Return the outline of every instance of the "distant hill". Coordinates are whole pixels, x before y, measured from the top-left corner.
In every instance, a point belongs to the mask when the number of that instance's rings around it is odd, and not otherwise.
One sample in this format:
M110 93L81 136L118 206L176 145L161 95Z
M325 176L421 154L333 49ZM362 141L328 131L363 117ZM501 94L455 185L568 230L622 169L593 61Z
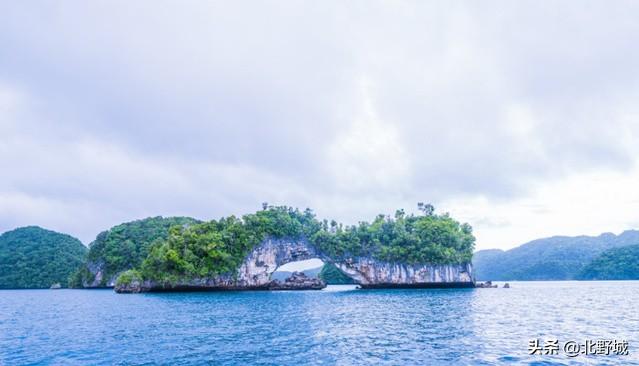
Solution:
M89 250L86 261L74 274L69 282L71 287L107 287L112 286L116 276L124 271L140 265L144 258L148 255L149 249L156 240L167 239L171 226L188 226L201 222L195 219L187 217L166 217L157 216L133 221L117 225L106 231L101 232L89 246Z
M594 259L579 273L578 278L586 280L635 280L639 279L639 245L633 245L610 249L602 253Z
M326 262L323 266L302 271L308 277L314 278L316 277L321 279L328 284L354 284L355 282L349 277L344 274L332 264ZM291 276L293 272L287 271L277 271L271 275L271 279L276 279L282 281Z
M606 250L632 245L639 244L639 230L630 230L617 235L610 233L605 233L595 237L591 236L578 236L574 237L558 236L535 240L507 251L493 249L489 250L480 250L474 254L473 263L477 280L567 280L579 278L582 270L594 259Z
M83 261L88 249L77 239L68 235L48 230L35 226L29 226L6 232L0 236L0 288L6 289L11 288L48 288L57 283L66 286L69 277Z
M289 271L276 271L271 275L271 279L274 280L276 279L280 281L283 281L291 276L293 272ZM315 268L307 269L302 271L306 276L310 278L314 278L318 277L319 274L323 267L317 267Z
M321 269L321 271L318 276L328 284L353 284L355 283L352 278L349 277L340 271L334 264L326 263Z

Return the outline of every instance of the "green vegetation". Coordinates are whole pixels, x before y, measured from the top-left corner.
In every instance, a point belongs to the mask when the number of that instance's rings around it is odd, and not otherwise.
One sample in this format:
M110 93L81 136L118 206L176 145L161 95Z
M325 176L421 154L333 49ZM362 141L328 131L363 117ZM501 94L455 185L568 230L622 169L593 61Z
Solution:
M171 228L167 239L154 244L139 269L142 278L171 283L184 278L210 277L235 271L253 248L266 237L283 238L299 238L308 240L320 250L332 257L369 256L386 261L398 261L412 263L457 263L471 261L474 244L471 227L467 224L460 224L447 215L435 215L431 205L420 206L424 212L422 216L407 215L398 210L393 218L380 215L371 223L362 222L355 226L344 227L334 222L318 221L310 209L302 211L284 206L265 206L262 211L245 215L241 219L234 216L186 227L176 226Z
M87 252L87 248L77 239L67 235L43 229L36 226L30 226L13 230L0 235L0 288L47 288L56 283L66 285L69 276L82 262Z
M166 239L170 228L174 226L183 227L199 223L199 221L186 217L153 217L121 224L99 234L94 242L90 244L86 264L79 269L70 280L70 286L75 287L82 287L83 283L90 283L94 282L96 267L103 272L102 281L97 286L106 286L108 281L114 276L123 271L139 266L148 255L150 247L155 241Z
M477 280L497 280L501 281L520 280L565 280L578 279L583 269L600 254L609 249L632 245L639 244L639 231L630 230L618 235L607 233L595 237L589 236L566 237L560 236L535 240L507 251L497 250L483 250L476 252L473 258L473 264Z
M134 280L141 280L141 274L136 270L127 270L118 276L116 283L118 285L127 285L131 284Z
M635 280L639 279L639 245L632 245L623 247L615 248L605 251L597 257L582 270L578 277L579 279L592 280Z
M406 215L403 210L398 210L393 218L382 215L378 215L372 223L362 222L358 225L345 228L333 222L330 228L326 227L326 221L322 229L312 237L312 241L329 255L335 258L354 256L371 256L380 260L392 262L401 262L413 264L424 263L446 264L451 263L463 263L471 261L475 239L473 235L471 226L467 224L460 224L447 214L441 215L435 215L431 211L422 216Z
M318 276L319 278L323 280L328 284L354 284L355 282L349 277L342 272L333 264L327 263L322 267L321 271Z
M141 265L141 272L144 278L167 282L174 282L181 278L208 277L230 272L238 268L253 247L268 236L275 237L307 237L320 228L310 209L303 212L286 207L271 207L253 214L246 215L241 219L234 216L186 227L172 227L169 232L168 239L155 245Z

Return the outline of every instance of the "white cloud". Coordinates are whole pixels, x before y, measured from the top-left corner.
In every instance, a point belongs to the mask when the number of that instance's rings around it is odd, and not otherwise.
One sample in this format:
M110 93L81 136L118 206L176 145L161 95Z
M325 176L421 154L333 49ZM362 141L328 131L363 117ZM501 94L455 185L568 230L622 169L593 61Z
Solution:
M478 249L499 248L506 249L534 239L556 235L597 235L603 232L619 232L629 229L639 229L639 222L636 217L639 210L639 192L636 188L639 181L639 166L625 172L604 171L576 174L562 180L537 184L529 195L506 201L493 200L482 197L466 199L452 199L442 204L442 208L448 209L454 216L472 223L479 243Z
M417 201L429 201L474 225L480 247L509 247L543 235L599 232L632 227L637 221L625 197L634 197L639 131L637 99L639 95L638 6L635 2L596 3L432 3L408 2L309 2L278 4L205 3L95 2L83 4L49 3L36 8L26 3L0 3L0 121L0 232L20 225L39 224L80 236L85 242L113 224L149 215L190 215L205 219L256 210L262 202L315 208L319 215L352 223L402 207L411 210Z
M373 93L374 86L364 78L361 82L359 97L354 101L360 105L360 109L354 113L337 134L335 140L328 145L327 152L327 168L333 180L335 189L345 193L360 195L373 191L406 190L410 180L411 160L401 140L395 123L382 121L377 113Z

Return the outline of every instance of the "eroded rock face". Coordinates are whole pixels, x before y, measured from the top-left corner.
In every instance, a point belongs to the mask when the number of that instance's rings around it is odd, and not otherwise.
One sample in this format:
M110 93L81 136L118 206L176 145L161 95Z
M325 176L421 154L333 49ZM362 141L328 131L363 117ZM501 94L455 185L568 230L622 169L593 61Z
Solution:
M87 270L93 275L93 280L89 282L89 279L85 278L82 279L82 288L94 288L101 287L102 280L103 276L103 263L88 262L86 265Z
M271 274L275 272L277 268L287 263L322 257L308 241L301 239L297 240L283 239L267 239L255 248L240 267L238 271L238 284L245 286L263 286L268 285L271 281Z
M427 264L413 265L401 263L384 262L368 257L359 258L351 258L334 263L340 270L353 279L363 288L404 287L474 287L474 279L471 263L443 265Z
M125 286L116 286L115 291L121 292L172 291L188 290L192 291L221 290L264 290L277 289L284 283L274 284L270 277L279 267L287 263L316 258L332 263L364 288L393 287L474 287L474 278L471 264L437 265L414 265L385 262L368 257L333 259L318 250L305 239L271 239L263 241L249 254L236 273L231 273L208 278L186 279L177 283L165 284L148 281L134 281ZM298 275L287 289L325 288L325 284L321 284L303 279Z
M127 284L118 284L114 286L114 290L118 293L134 293L147 292L152 290L152 284L148 281L143 282L139 280L134 280Z
M103 262L88 262L86 266L88 271L93 275L93 280L88 282L88 279L82 279L82 288L109 288L115 286L115 282L119 274L119 273L108 278L103 283L105 269L104 266L105 266Z

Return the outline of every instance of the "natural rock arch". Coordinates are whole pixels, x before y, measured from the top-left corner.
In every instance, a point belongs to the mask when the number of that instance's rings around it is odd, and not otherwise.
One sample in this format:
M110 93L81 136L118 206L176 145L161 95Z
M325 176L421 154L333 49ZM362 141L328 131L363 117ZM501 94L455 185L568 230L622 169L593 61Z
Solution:
M331 263L363 287L474 287L474 279L471 263L438 265L432 264L424 264L414 265L403 263L384 262L370 257L357 257L342 259L331 258L305 239L276 239L270 238L265 240L252 250L238 270L237 286L250 288L267 286L271 280L271 275L281 266L287 263L317 258L325 262Z
M296 239L298 240L268 238L262 242L251 251L238 270L238 285L252 287L259 287L266 286L270 283L272 274L280 267L288 263L318 258L325 262L330 261L330 259L318 250L306 239Z
M116 285L115 290L121 292L169 291L190 290L251 290L258 289L267 290L271 288L271 275L281 266L287 263L316 258L334 265L357 283L364 288L413 287L474 287L474 279L471 263L438 265L434 264L411 264L395 262L384 262L371 257L331 258L305 239L285 239L268 238L255 247L244 260L236 272L224 274L209 278L184 279L175 283L160 283L149 280L142 281L138 280L126 284Z

